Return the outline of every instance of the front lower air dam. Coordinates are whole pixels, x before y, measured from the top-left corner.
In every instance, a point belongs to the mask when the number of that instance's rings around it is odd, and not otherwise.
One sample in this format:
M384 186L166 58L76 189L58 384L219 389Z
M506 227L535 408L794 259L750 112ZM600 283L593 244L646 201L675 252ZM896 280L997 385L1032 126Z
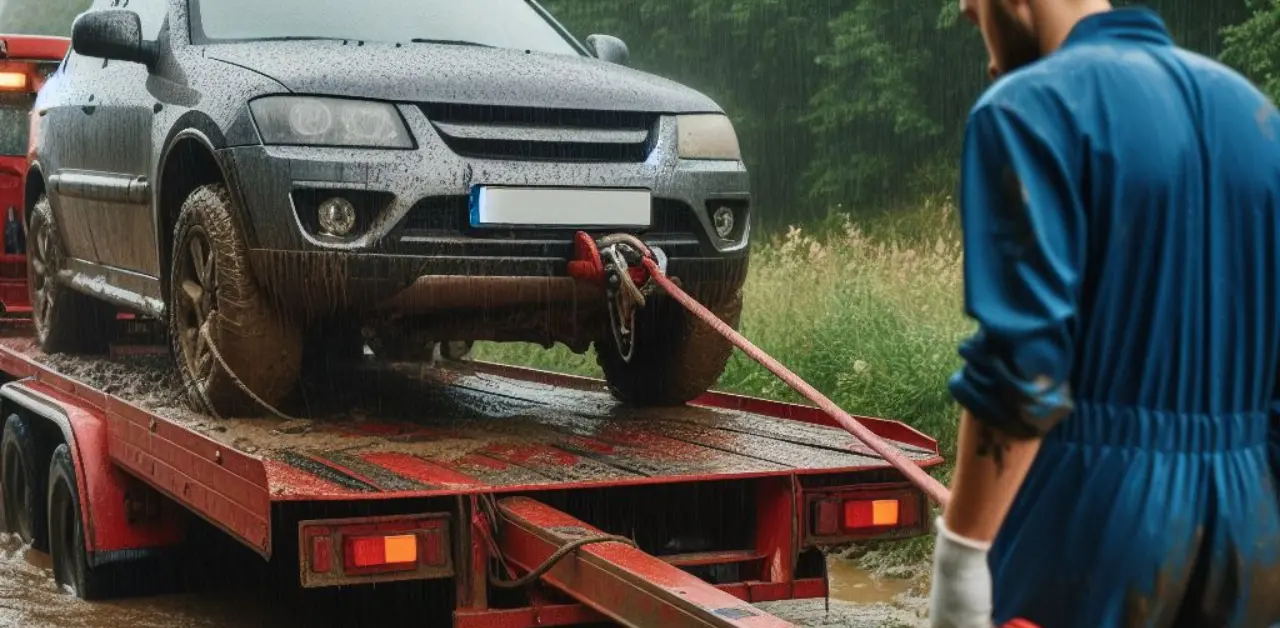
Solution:
M354 229L356 221L356 211L351 202L341 197L334 197L323 202L318 209L318 221L324 235L339 237L347 236Z

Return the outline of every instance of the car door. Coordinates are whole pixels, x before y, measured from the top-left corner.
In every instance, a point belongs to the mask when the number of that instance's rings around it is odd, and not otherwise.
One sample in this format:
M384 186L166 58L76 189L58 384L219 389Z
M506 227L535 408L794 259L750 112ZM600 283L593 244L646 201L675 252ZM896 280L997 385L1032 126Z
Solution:
M85 118L82 148L88 172L80 173L85 210L92 229L98 260L102 265L150 277L160 276L155 246L154 214L151 209L151 165L153 161L152 129L157 101L147 90L151 71L140 63L97 59L100 66L88 90L86 106L81 109ZM132 11L140 16L144 41L156 41L162 32L169 5L168 0L104 0L94 5L115 4L114 8ZM141 284L119 286L136 293L147 294L153 292ZM128 275L117 274L117 283L128 283Z
M83 262L96 263L98 258L88 212L88 203L73 186L61 186L62 179L69 177L74 180L78 173L91 172L91 166L82 145L93 119L87 111L91 106L91 86L100 81L101 61L85 57L71 51L60 68L49 80L37 99L35 115L38 128L38 158L47 183L47 192L65 253L71 263Z

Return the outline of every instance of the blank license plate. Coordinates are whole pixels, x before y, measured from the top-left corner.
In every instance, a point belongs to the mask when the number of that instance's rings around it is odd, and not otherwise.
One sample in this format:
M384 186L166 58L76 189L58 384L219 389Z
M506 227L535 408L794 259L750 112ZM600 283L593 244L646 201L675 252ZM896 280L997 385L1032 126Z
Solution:
M647 190L623 189L521 188L478 186L473 189L470 206L470 222L473 227L510 227L514 226L564 228L648 228L652 222L651 192Z

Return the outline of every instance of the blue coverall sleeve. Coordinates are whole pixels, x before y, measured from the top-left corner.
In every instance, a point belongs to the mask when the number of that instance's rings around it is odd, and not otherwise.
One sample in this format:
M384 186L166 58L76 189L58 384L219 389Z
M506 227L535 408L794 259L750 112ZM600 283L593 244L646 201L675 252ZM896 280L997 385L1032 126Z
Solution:
M989 102L972 111L965 134L961 176L960 208L965 256L964 271L966 313L978 322L978 331L959 347L964 364L948 384L953 397L978 420L1013 436L1041 436L1071 412L1072 401L1069 381L1073 358L1073 330L1085 243L1084 215L1072 172L1074 143L1063 138L1067 130L1052 122L1033 129L1022 116L1003 106Z

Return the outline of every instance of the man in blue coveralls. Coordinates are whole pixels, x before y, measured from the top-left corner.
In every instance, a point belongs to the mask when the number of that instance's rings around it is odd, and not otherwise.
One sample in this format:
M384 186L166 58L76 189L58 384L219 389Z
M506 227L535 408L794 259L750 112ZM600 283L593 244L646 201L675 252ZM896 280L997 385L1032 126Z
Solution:
M988 628L1021 616L1045 628L1135 626L1267 627L1280 624L1280 508L1267 447L1280 361L1280 123L1275 106L1246 80L1217 62L1176 47L1159 16L1144 8L1113 9L1102 0L961 0L964 13L980 26L997 80L971 110L964 144L960 201L965 251L966 307L979 329L960 349L965 362L949 387L963 408L952 500L937 525L931 609L933 627Z

